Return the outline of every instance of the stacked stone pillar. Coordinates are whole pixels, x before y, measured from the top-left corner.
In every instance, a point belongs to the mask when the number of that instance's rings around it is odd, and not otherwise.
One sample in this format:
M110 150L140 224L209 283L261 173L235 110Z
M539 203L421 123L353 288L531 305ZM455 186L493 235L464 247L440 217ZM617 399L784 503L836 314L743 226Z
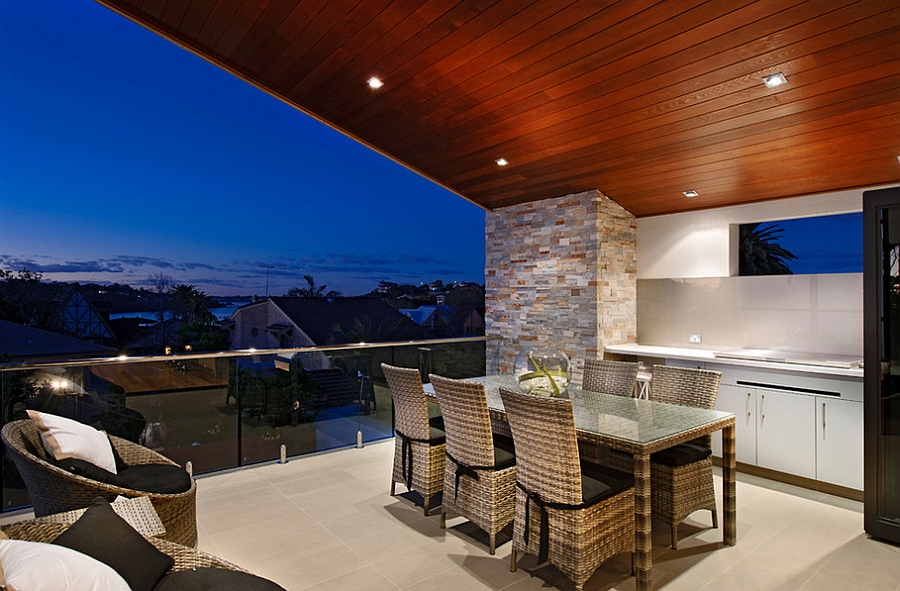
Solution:
M593 190L494 210L486 215L486 268L485 273L486 335L501 337L498 360L488 354L488 372L510 372L518 352L526 347L540 345L558 346L572 361L572 379L580 384L584 358L601 356L605 345L635 341L637 288L636 269L636 226L634 217L602 193Z

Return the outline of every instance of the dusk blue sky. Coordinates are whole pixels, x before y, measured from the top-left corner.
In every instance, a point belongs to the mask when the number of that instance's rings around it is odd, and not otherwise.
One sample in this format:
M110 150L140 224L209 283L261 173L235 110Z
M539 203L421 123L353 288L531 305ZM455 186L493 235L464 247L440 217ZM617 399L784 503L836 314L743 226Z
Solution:
M46 280L115 282L148 287L150 276L162 272L178 283L190 283L212 295L265 294L267 271L270 295L280 295L303 282L304 273L348 296L368 293L381 280L416 284L434 280L483 282L485 211L89 0L0 0L0 268L40 270Z
M862 273L863 260L862 253L862 213L853 213L784 220L763 224L763 229L773 224L782 230L782 235L775 241L798 258L788 262L793 274L846 273L854 272Z

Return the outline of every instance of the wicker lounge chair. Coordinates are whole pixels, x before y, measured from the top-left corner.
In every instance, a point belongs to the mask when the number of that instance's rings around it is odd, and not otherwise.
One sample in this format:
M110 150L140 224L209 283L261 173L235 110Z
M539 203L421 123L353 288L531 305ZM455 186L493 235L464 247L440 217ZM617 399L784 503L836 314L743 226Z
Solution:
M129 497L148 496L166 529L165 539L194 548L197 543L196 500L196 483L191 479L190 489L184 493L162 494L124 488L93 480L72 473L59 467L50 461L42 443L37 426L32 420L18 420L7 423L0 433L8 451L24 481L33 505L35 517L39 517L87 507L98 495L110 501L119 496ZM110 441L123 461L128 465L149 464L161 464L178 465L166 457L152 450L121 438L109 436Z
M425 515L429 513L431 499L442 490L444 478L445 452L445 441L442 421L429 420L427 404L419 370L397 367L382 363L381 367L390 389L394 405L395 433L395 448L390 495L395 495L395 485L399 482L422 495Z
M220 568L245 572L249 572L242 568L216 556L158 537L145 537L159 550L175 559L175 564L171 570L175 572L203 567ZM69 527L71 523L48 523L35 520L28 520L20 522L4 525L0 529L11 539L15 539L47 543L51 542Z
M583 378L583 390L629 397L633 397L638 369L638 363L630 362L595 359L585 359Z
M495 554L496 534L513 521L515 505L515 458L511 439L493 433L483 384L451 379L431 374L430 379L442 410L447 438L446 445L446 465L441 520L441 528L446 527L446 516L450 513L462 515L489 534L489 553Z
M584 584L607 559L622 552L634 552L635 545L634 490L633 478L630 474L580 461L571 400L539 397L501 388L500 392L516 445L517 465L516 512L510 570L516 571L517 552L521 551L538 556L538 564L548 561L575 582L575 590L582 590Z
M701 509L711 510L713 528L718 527L717 510L712 468L711 449L711 436L706 436L698 440L651 455L651 498L653 514L671 525L671 538L673 550L677 548L677 526L690 514ZM653 371L653 400L661 402L707 409L715 409L721 375L719 371L663 365L655 365Z

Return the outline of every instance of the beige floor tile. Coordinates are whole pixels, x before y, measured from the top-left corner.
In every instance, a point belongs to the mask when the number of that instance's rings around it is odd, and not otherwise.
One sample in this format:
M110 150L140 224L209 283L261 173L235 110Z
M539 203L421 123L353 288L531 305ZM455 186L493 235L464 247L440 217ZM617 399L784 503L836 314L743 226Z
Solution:
M483 590L487 591L505 588L524 577L522 573L511 573L507 567L506 572L509 576L505 581L496 568L492 567L480 567L475 563L482 560L497 561L496 557L480 558L471 557L462 567L448 570L414 584L402 587L407 591L472 591Z
M397 591L401 589L369 565L353 571L316 584L307 588L315 591Z
M350 549L342 544L328 548L321 548L317 551L301 550L306 541L302 538L296 538L292 546L299 551L292 553L289 548L285 553L288 558L264 565L263 571L267 577L278 582L291 591L314 586L366 567L366 563Z
M555 588L569 591L573 584L551 566L533 570L534 557L522 557L517 573L509 573L510 542L498 546L496 556L488 555L484 533L475 534L466 519L451 517L447 531L439 528L439 509L425 518L415 496L399 485L396 498L389 495L393 440L382 441L364 447L295 458L283 465L273 463L199 478L198 510L201 547L277 582L289 590L453 590L485 589L521 591ZM738 545L723 546L721 529L711 529L709 512L697 512L680 525L679 550L670 550L668 525L654 522L654 588L664 591L722 591L726 590L795 591L849 590L900 591L900 548L868 539L862 532L862 504L739 473L738 478ZM587 582L586 591L634 591L628 554L612 558ZM716 477L716 486L721 507L721 477Z
M846 589L866 589L874 591L893 591L900 586L900 547L890 545L875 541L860 533L836 549L829 559L809 582L803 587L803 591L820 591L828 589L839 589L841 584Z

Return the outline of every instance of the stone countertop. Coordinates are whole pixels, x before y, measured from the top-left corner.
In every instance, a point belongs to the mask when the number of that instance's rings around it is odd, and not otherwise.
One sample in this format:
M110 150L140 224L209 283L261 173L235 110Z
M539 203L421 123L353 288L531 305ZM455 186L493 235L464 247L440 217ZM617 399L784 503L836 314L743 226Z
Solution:
M713 350L696 348L641 345L635 342L605 346L605 351L616 354L686 360L726 365L815 374L856 378L863 379L862 358L805 353L755 349L725 349Z

